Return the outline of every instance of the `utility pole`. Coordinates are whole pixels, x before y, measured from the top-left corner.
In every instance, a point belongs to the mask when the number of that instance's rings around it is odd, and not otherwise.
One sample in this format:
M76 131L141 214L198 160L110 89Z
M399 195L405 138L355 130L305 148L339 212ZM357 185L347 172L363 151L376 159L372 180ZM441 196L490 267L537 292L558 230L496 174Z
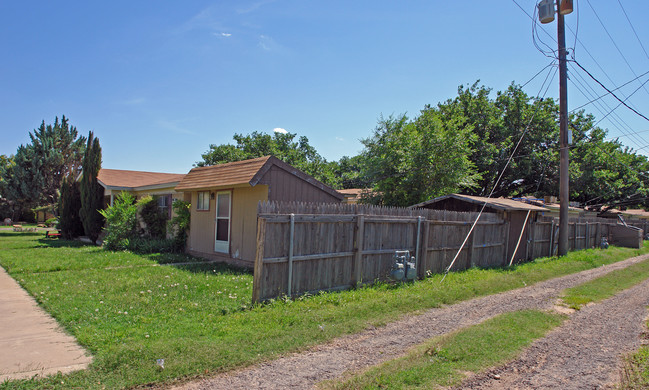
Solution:
M564 16L561 12L557 12L558 40L559 70L560 126L560 191L559 195L560 201L560 212L558 246L558 255L562 256L566 255L568 251L569 231L568 215L569 207L569 153L568 144L567 79L566 49L565 44L565 33ZM560 11L560 0L557 0L557 11Z

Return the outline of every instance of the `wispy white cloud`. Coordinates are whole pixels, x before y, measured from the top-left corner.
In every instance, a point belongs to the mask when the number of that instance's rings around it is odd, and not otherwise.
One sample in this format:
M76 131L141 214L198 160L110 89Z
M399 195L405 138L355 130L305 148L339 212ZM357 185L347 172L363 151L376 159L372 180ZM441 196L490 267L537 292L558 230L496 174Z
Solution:
M177 30L178 33L184 33L195 30L210 30L216 32L227 30L223 25L221 21L223 17L221 12L214 6L210 6L202 10L180 26Z
M177 121L171 121L164 119L161 119L157 120L158 127L159 126L164 129L178 134L184 134L195 135L196 133L178 124Z
M273 3L276 0L263 0L255 2L244 8L238 8L236 12L240 14L245 14L253 12L257 10L263 6L267 4Z
M335 140L340 142L344 142L345 140L344 138L340 137L335 137Z
M228 38L226 37L230 37L233 35L230 33L221 32L220 35L220 36L224 37Z
M283 47L279 44L272 38L266 35L260 35L259 38L258 42L258 46L265 51L279 51L283 50Z
M277 133L286 134L288 133L288 131L282 128L275 128L274 127L273 132Z

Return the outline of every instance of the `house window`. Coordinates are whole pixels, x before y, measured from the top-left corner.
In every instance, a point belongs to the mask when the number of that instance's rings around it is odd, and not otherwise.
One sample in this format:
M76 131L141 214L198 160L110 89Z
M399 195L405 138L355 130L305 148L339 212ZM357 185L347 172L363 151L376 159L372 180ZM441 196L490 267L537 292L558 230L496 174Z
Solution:
M197 210L209 210L210 195L210 191L202 191L198 193L197 206Z
M155 201L156 200L159 210L168 218L170 218L171 214L171 197L173 197L169 194L165 194L167 195L158 195L154 196Z

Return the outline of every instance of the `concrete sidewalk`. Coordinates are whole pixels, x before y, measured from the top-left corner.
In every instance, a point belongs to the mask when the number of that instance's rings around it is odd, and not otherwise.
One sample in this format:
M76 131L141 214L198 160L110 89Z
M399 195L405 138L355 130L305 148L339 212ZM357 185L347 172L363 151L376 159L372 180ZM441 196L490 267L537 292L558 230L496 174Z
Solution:
M4 269L0 266L0 383L7 380L30 378L36 375L45 376L59 372L65 373L86 368L93 359L82 347L78 345L75 338L65 333L55 320L37 305L34 299L21 288L19 284L8 275Z

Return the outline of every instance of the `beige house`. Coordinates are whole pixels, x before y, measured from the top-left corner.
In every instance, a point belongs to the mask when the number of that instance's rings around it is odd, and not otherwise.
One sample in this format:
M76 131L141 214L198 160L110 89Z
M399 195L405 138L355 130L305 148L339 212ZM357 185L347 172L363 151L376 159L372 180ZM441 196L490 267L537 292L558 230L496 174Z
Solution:
M174 199L179 199L183 200L183 194L175 192L175 188L186 174L177 174L153 172L107 169L100 169L98 176L98 182L104 188L105 204L112 205L115 198L119 193L126 191L139 198L149 195L156 199L159 207L171 218L172 212L171 205Z
M253 267L256 250L257 206L260 201L340 202L344 197L336 191L310 176L272 156L267 156L259 158L212 166L194 168L185 176L175 189L188 195L191 200L191 222L186 251L194 255L248 267Z

